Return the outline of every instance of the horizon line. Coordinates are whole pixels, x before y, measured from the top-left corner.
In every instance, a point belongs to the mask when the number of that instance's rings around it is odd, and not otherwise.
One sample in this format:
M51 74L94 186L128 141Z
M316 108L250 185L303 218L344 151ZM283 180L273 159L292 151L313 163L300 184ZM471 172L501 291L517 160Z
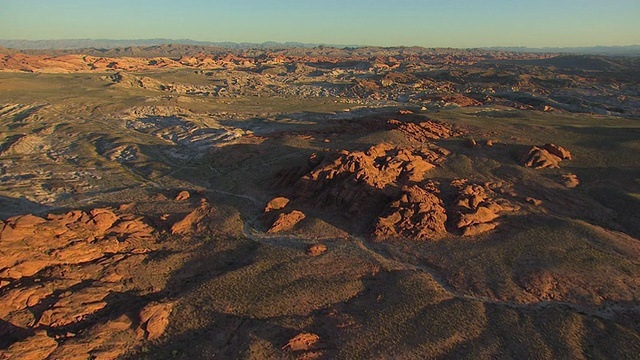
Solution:
M523 45L489 45L468 47L446 46L408 45L404 44L388 45L356 44L339 44L324 42L319 43L313 42L291 41L280 41L268 40L260 42L242 41L241 42L224 40L218 41L202 40L198 40L187 38L159 38L138 38L132 39L100 38L60 38L38 39L0 39L0 42L29 42L36 43L41 42L70 41L91 41L122 42L153 41L162 42L162 44L147 45L149 46L168 45L191 45L214 46L221 44L252 45L279 44L277 45L297 44L307 46L325 46L339 48L349 48L353 47L360 48L368 47L385 48L396 48L401 47L410 48L412 47L438 49L501 49L505 48L524 49L570 49L593 48L619 48L640 47L640 44L616 45L583 45L561 46L535 46L535 47ZM143 45L131 45L134 46L145 46Z

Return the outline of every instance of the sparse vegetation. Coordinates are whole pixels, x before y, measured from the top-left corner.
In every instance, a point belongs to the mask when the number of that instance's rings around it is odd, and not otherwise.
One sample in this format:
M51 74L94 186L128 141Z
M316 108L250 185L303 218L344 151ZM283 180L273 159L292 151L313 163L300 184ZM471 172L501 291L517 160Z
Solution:
M634 359L640 351L638 300L640 296L640 129L637 85L625 78L638 72L631 59L544 59L551 56L470 51L455 58L433 51L378 49L378 56L366 56L353 49L319 62L283 52L200 56L153 60L110 58L128 71L111 67L77 71L73 62L59 60L65 73L23 73L6 57L0 64L0 249L0 356L66 358L73 356L113 358L474 358L601 358ZM520 157L535 145L552 153L562 146L573 156L555 159L553 168L525 168ZM282 204L270 216L264 215L265 205L277 197ZM274 215L294 214L290 222L274 228ZM44 58L31 69L54 72ZM106 225L99 215L113 213ZM565 64L558 68L543 67L545 63Z

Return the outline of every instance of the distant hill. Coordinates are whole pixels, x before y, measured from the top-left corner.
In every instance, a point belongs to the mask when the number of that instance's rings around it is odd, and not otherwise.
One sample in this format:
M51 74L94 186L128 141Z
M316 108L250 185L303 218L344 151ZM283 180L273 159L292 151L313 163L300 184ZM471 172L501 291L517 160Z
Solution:
M627 61L616 58L608 57L600 55L564 54L555 57L543 59L505 60L501 60L495 61L496 63L518 65L528 65L549 67L553 67L570 70L581 70L607 72L613 72L628 68Z
M73 39L51 40L14 40L0 39L0 47L22 50L70 49L88 48L105 49L145 46L155 46L172 44L183 45L192 45L220 47L234 49L244 49L283 48L311 48L323 45L335 47L347 47L347 45L323 44L311 44L296 42L275 42L251 43L245 42L241 43L231 42L214 42L200 41L188 39L168 39L159 38L155 39L116 40L112 39ZM357 46L350 45L352 48Z
M298 48L302 49L323 46L335 48L359 48L368 47L364 45L347 45L292 42L277 42L269 41L261 43L214 42L185 39L171 39L157 38L151 39L119 40L115 39L73 39L51 40L18 40L0 39L0 47L21 50L55 50L92 49L121 49L135 47L150 47L174 45L182 45L208 47L214 47L239 50L250 49ZM640 45L632 45L628 46L605 46L583 47L548 47L540 48L518 47L486 47L478 48L483 50L502 51L521 53L551 53L555 54L564 53L588 55L635 56L640 56Z
M567 53L587 55L607 55L618 56L622 55L631 56L640 56L640 45L632 45L628 46L605 46L583 47L549 47L539 48L517 47L488 47L483 49L492 50L500 50L514 52L550 53Z

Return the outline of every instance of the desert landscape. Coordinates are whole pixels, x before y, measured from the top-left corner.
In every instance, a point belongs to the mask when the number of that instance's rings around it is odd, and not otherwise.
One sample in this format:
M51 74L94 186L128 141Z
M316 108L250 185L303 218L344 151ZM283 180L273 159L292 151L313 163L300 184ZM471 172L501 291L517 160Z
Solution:
M513 52L498 50L404 47L312 47L236 48L177 44L104 49L26 50L0 49L0 359L428 359L638 359L640 340L640 57Z

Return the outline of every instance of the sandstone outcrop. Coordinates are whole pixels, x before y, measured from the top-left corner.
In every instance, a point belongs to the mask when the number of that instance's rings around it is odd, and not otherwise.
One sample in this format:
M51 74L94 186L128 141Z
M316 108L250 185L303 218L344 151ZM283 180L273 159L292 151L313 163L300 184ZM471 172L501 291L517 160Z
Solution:
M115 253L125 246L124 242L134 242L138 239L144 239L152 237L153 229L139 218L128 215L117 215L110 209L100 208L86 212L78 210L59 215L50 214L45 218L32 215L17 216L7 219L0 235L0 245L3 255L0 261L0 277L15 279L36 274L43 269L55 265L81 263L95 260L102 257L108 253ZM42 252L43 247L48 251Z
M387 193L389 189L407 182L418 182L423 180L426 173L440 163L449 152L444 149L434 146L430 148L420 148L398 147L385 143L381 143L372 147L365 151L348 152L344 150L334 155L325 156L322 163L301 178L295 185L300 194L316 193L324 188L330 183L339 183L352 186L358 184L365 188L369 187ZM357 194L352 194L348 191L343 192L344 197L357 197Z
M552 154L564 160L569 160L573 159L572 155L569 151L564 148L554 144L546 144L542 147L546 150L551 154Z
M28 214L12 217L0 223L0 277L4 279L0 285L0 318L15 329L23 329L28 336L23 338L19 334L9 347L2 351L0 357L9 359L80 358L113 359L131 350L135 342L135 324L125 315L111 317L114 310L109 308L114 295L130 290L127 284L132 282L132 271L141 269L148 253L154 248L156 231L139 216L109 208L96 208L88 211L76 210L61 214L50 214L42 217ZM164 330L162 321L151 318L142 321L149 334L157 334Z
M283 350L294 351L306 351L310 350L317 344L320 339L318 335L311 333L302 333L297 335L288 341L288 342L284 347L283 345Z
M415 185L403 187L400 198L391 204L385 214L378 219L372 236L375 241L387 240L397 238L407 238L417 240L432 240L440 238L446 233L446 227L447 215L435 183L431 182L425 185Z
M154 340L160 337L164 332L169 323L169 317L173 308L173 303L150 303L140 312L140 324L137 330L137 336L139 339Z
M427 205L418 203L419 196L427 196L421 192L434 188L430 185L425 188L413 187L422 183L429 172L443 161L450 152L432 144L420 147L395 146L382 142L364 151L348 151L330 152L322 154L313 154L309 159L307 167L298 167L279 174L275 184L286 189L287 198L275 198L267 205L261 218L269 232L283 231L282 225L301 220L300 214L285 211L291 203L314 207L329 211L337 211L346 219L357 218L358 226L371 227L371 222L380 216L381 209L385 209L391 200L400 199L403 192L412 199L409 203L398 203L396 208L388 210L381 220L375 238L382 239L389 237L413 237L417 236L421 239L432 238L432 231L441 232L440 223L446 222L446 217L442 220L443 211L437 208L433 214L427 210ZM407 213L409 208L415 212L416 216L411 215L400 224L396 224L401 219L396 219L398 212ZM417 230L422 225L430 225L433 229ZM413 228L407 227L411 221L419 221ZM292 228L287 224L284 228Z
M462 130L454 128L454 126L450 124L430 120L418 123L410 122L404 122L394 119L390 119L387 124L394 126L395 129L405 135L409 139L418 142L427 142L430 140L444 139L461 135L464 133Z
M298 210L294 210L287 213L280 213L267 232L270 233L278 233L288 231L292 229L297 224L305 218L305 214Z
M187 191L182 191L175 197L175 201L184 201L190 198L190 193Z
M572 159L572 156L570 152L562 147L552 144L547 144L542 147L534 146L529 149L520 159L522 164L527 167L531 167L536 169L549 168L558 168L561 161L565 159Z
M205 202L188 214L181 220L174 223L170 230L172 234L185 234L195 232L203 229L200 225L201 221L209 215L212 211L210 206Z
M264 210L265 213L275 210L280 210L285 208L290 201L290 200L284 197L277 197L273 199L266 205L266 206Z
M566 174L562 175L562 182L565 187L569 188L573 188L577 187L580 183L579 179L578 179L577 175L573 174Z
M15 343L6 350L0 353L0 356L4 359L45 359L55 351L58 346L58 342L53 338L48 336L45 330L39 330L32 336L23 341Z
M267 229L267 233L276 233L288 231L301 221L307 216L304 213L298 210L291 210L286 207L290 204L290 199L283 197L276 197L268 202L265 207L263 213L259 218L264 227Z
M309 247L307 253L311 256L318 256L327 251L327 246L323 244L316 244Z
M465 181L454 181L453 186L458 188L458 195L454 201L453 209L454 217L454 226L461 231L462 236L474 236L496 228L499 224L495 220L499 218L502 213L519 210L519 206L512 204L508 201L499 197L492 189L501 188L504 184L501 183L469 184Z

